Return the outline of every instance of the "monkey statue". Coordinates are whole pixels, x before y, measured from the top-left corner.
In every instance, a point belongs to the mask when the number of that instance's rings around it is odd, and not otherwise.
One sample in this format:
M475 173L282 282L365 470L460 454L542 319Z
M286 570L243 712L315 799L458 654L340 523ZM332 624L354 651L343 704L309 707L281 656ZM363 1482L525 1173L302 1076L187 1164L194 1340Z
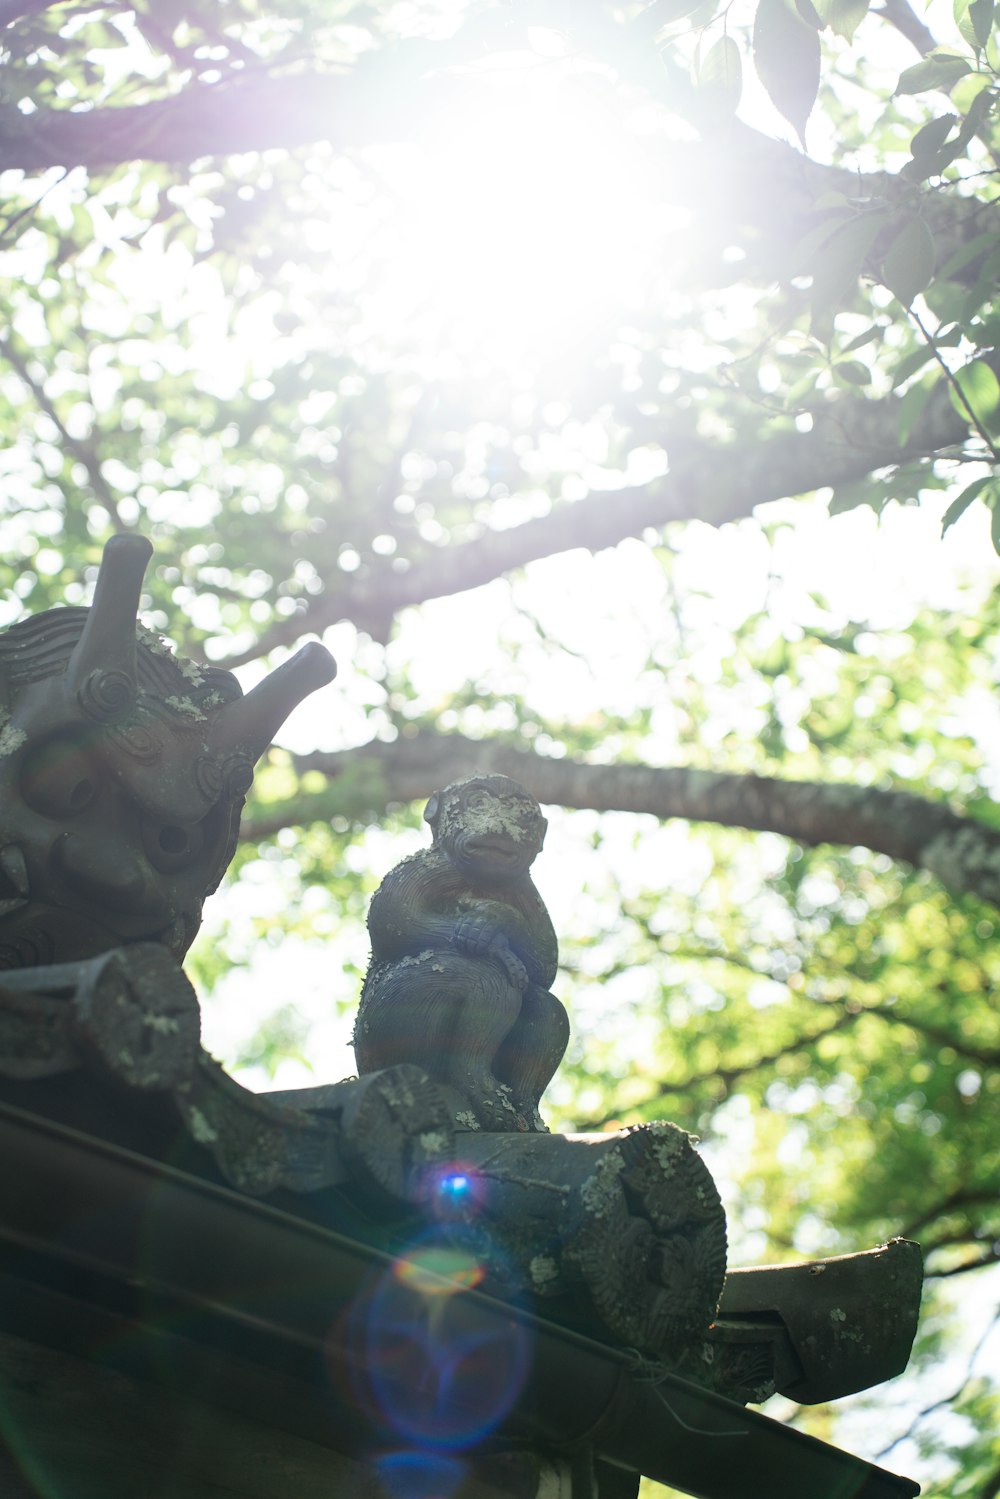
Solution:
M432 830L432 846L404 860L387 874L372 900L368 920L372 952L353 1038L360 1075L402 1063L414 1063L462 1097L455 1121L468 1127L507 1131L546 1131L538 1112L539 1100L565 1052L570 1030L564 1006L549 990L557 970L557 943L551 920L528 872L542 845L547 825L537 801L516 782L502 775L482 775L454 784L430 797L424 815Z

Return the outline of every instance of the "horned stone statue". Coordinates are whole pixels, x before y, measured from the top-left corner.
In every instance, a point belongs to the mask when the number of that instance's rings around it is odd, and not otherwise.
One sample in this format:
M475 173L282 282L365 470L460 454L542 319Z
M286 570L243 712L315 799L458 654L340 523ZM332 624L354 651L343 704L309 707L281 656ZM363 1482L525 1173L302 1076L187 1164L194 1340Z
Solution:
M286 716L302 698L335 675L335 661L319 643L308 644L246 696L231 673L177 658L157 636L135 623L142 582L152 548L144 538L119 535L107 544L91 608L59 607L26 620L0 635L0 968L13 969L84 958L120 945L157 941L181 959L198 931L203 901L216 887L234 851L240 812L257 760Z

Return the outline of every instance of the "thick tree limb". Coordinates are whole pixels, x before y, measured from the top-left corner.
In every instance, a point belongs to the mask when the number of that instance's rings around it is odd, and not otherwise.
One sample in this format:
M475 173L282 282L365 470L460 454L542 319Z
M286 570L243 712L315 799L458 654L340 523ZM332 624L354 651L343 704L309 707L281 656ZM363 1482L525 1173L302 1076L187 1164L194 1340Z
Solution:
M975 1258L941 1271L929 1270L925 1272L925 1280L940 1280L964 1274L990 1266L1000 1262L1000 1242L990 1246L980 1255ZM995 1484L984 1489L984 1495L996 1495L1000 1490L1000 1474L998 1474Z
M482 84L454 67L487 54L492 41L470 23L448 42L413 41L372 55L339 74L297 70L271 74L255 68L232 72L217 84L191 83L175 95L140 105L22 112L16 104L0 104L0 167L37 171L55 166L103 169L138 159L175 164L241 152L294 148L324 141L341 150L392 140L436 141L475 107ZM859 206L911 201L912 183L888 173L863 174L811 161L795 149L736 121L698 141L664 142L660 158L662 193L675 206L688 206L697 225L691 236L692 269L708 283L732 277L721 252L738 240L746 240L745 276L766 282L789 275L788 252L828 209L814 206L836 192ZM925 195L921 216L933 235L939 266L988 225L983 202L952 192ZM510 48L516 41L506 31L492 43ZM643 85L662 95L663 83L652 86L640 67ZM875 275L886 245L872 253ZM683 109L683 100L671 95L671 107ZM973 278L979 268L973 264L963 274Z
M295 148L325 141L342 150L393 140L436 140L477 105L480 83L445 70L461 55L456 45L425 43L404 66L393 52L342 73L296 71L274 74L253 70L232 73L216 84L192 83L172 96L144 104L71 110L38 108L25 115L15 104L0 104L0 166L34 172L58 166L100 170L139 159L174 164L243 152ZM725 221L727 245L740 228L752 228L763 240L754 257L788 247L810 222L816 201L835 191L856 202L912 196L912 184L885 172L863 174L813 161L794 148L736 121L702 140L662 143L662 193L675 205L687 204L705 222ZM926 198L923 214L938 244L940 262L983 225L976 216L984 206L975 199L940 193ZM706 197L705 182L714 184L710 200Z
M937 44L933 35L923 22L918 18L907 0L886 0L879 13L909 41L921 55L925 55L934 49Z
M958 1187L944 1198L925 1209L916 1217L910 1220L900 1231L902 1237L913 1238L935 1220L955 1214L966 1216L966 1209L982 1206L995 1206L997 1202L997 1195L995 1187L985 1189Z
M1000 1068L1000 1049L975 1046L955 1035L945 1027L937 1026L918 1017L886 1007L868 1006L865 1013L876 1014L891 1024L910 1028L934 1041L941 1048L950 1050L984 1068Z
M597 551L676 521L696 519L715 525L748 517L759 504L863 479L876 469L887 468L961 444L968 436L968 425L954 410L943 387L928 403L924 420L905 446L898 443L899 399L837 401L818 417L811 432L786 432L765 442L716 445L685 439L673 445L665 438L671 472L648 485L588 495L584 500L555 507L549 514L502 531L486 531L470 542L441 549L400 572L387 564L345 576L334 590L311 597L303 610L271 626L250 649L217 662L229 668L260 657L310 631L319 632L345 618L383 639L393 616L403 608L481 586L529 562L576 548Z
M339 148L412 137L416 130L409 111L426 92L426 108L437 118L445 108L445 91L439 82L405 81L388 66L382 79L359 67L345 74L297 71L276 75L250 70L234 73L215 84L193 82L174 95L145 104L72 110L40 108L24 114L16 105L0 104L0 165L32 172L59 166L79 166L99 170L137 160L183 165L205 157L274 149L286 149L328 141Z
M729 1096L744 1077L758 1075L762 1069L771 1067L785 1058L808 1050L826 1037L850 1026L858 1018L856 1013L846 1012L832 1023L810 1033L800 1035L770 1053L758 1056L744 1064L715 1068L700 1075L693 1075L662 1083L643 1102L629 1105L629 1113L646 1112L667 1099L676 1100L680 1096L689 1101L705 1086L711 1086L718 1101ZM618 1117L618 1112L612 1111L599 1118L577 1121L575 1127L579 1132L586 1133L601 1130Z
M62 0L0 0L0 27L5 27L24 17L36 14L59 4Z
M373 810L426 796L454 780L485 771L504 773L522 782L541 802L600 811L620 810L778 833L806 845L862 846L933 873L952 893L973 894L1000 907L1000 831L911 793L846 784L781 780L771 777L641 765L598 765L543 756L494 741L425 732L390 743L376 742L355 750L293 757L298 772L318 770L333 781L349 772L353 806L357 808L358 772L363 771ZM269 836L290 819L249 819L241 832L245 840Z

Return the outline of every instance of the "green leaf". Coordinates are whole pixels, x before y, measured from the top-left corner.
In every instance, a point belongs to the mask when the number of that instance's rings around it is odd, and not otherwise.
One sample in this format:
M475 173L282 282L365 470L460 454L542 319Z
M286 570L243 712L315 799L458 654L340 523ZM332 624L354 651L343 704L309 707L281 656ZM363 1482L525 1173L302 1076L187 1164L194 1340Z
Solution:
M653 19L658 28L662 28L688 16L704 4L704 0L659 0L656 4L649 8L654 12Z
M968 73L972 71L972 62L958 54L937 49L919 63L905 70L900 76L894 94L915 94L934 89L946 91Z
M804 129L818 92L820 70L820 46L818 34L802 17L791 0L758 0L753 33L753 55L758 76L776 109L792 125L804 146Z
M853 223L857 216L852 210L827 214L787 250L785 277L812 274L817 257L824 247L846 224Z
M1000 280L1000 248L993 254L988 256L978 269L976 283L963 298L959 310L959 317L962 322L966 323L979 314L981 309L987 309L986 316L1000 308L997 291ZM984 347L988 344L996 344L998 340L995 335L987 337L984 329L982 336L977 336L977 342Z
M815 309L840 303L853 291L872 246L888 220L886 210L876 210L857 217L839 226L814 255L812 263L804 269L813 276L812 302Z
M951 503L943 516L941 533L943 537L950 528L965 512L986 486L992 482L991 476L987 476L971 482Z
M1000 493L995 492L991 501L992 508L991 523L991 538L995 551L1000 555Z
M859 24L865 17L869 8L869 0L812 0L815 8L824 26L828 26L835 34L850 42Z
M990 112L994 101L992 93L980 92L971 101L957 137L956 144L964 149Z
M923 344L911 351L900 360L893 373L892 385L894 389L902 385L914 374L932 359L934 354L933 348L927 344Z
M897 427L900 445L905 446L923 414L930 394L939 377L939 371L933 371L921 381L913 386L900 398L897 419Z
M873 485L868 481L861 480L853 483L836 486L829 502L828 512L832 517L867 505L879 512L883 506L882 498L877 494Z
M914 157L932 155L940 149L951 132L952 128L957 122L957 117L949 114L933 120L923 126L913 137L910 143L910 150Z
M884 331L883 327L876 322L866 330L852 339L843 346L842 352L846 354L861 348L881 337Z
M947 279L994 247L997 241L996 230L992 228L975 236L959 249L952 254L939 270L939 277Z
M971 25L973 44L981 48L985 48L992 32L994 12L994 0L972 0L967 13L968 19Z
M829 210L835 210L839 212L853 212L854 208L851 199L843 192L839 190L828 190L812 201L811 208L814 212L823 212Z
M860 361L852 360L841 360L832 366L834 376L841 382L848 385L857 387L871 384L872 373L868 366Z
M903 173L909 180L920 181L941 173L964 149L976 127L975 119L970 125L971 116L963 121L957 134L949 140L951 129L957 122L957 117L948 115L930 122L917 132L910 143L914 158L904 166ZM978 108L974 100L973 111Z
M993 80L988 72L978 72L969 74L958 82L950 92L952 102L956 108L964 114L969 111L975 99L985 90L989 89Z
M918 293L924 290L932 278L935 264L935 248L931 232L922 218L914 217L904 227L894 240L882 263L881 280L905 307L909 307Z
M977 419L985 425L988 419L1000 406L1000 384L992 368L983 360L977 360L953 372L954 382L949 391L955 409L962 416L967 418L969 414L967 407L971 408ZM963 401L955 389L956 384L959 388Z
M723 36L711 47L698 68L697 80L700 93L714 114L720 117L727 117L736 113L742 90L742 63L738 45L731 36Z

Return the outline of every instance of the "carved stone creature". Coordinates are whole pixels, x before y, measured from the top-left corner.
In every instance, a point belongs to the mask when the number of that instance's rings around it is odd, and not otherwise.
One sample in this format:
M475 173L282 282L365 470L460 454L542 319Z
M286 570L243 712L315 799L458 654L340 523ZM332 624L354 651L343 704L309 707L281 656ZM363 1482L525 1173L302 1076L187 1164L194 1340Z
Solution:
M454 784L431 797L424 815L433 832L433 846L404 860L387 875L373 899L368 920L373 955L363 989L354 1040L359 1074L406 1062L415 1063L459 1095L456 1121L472 1129L544 1131L537 1104L565 1052L569 1031L565 1009L549 989L557 970L557 943L550 919L528 870L541 849L547 825L536 799L508 777L487 774Z
M240 812L258 759L285 717L306 694L333 678L333 658L318 643L306 646L245 696L232 674L176 658L163 642L135 622L143 579L152 548L141 536L112 537L105 550L91 608L59 608L27 619L0 635L0 970L94 957L119 945L155 940L181 959L197 932L204 900L217 885L234 851Z

